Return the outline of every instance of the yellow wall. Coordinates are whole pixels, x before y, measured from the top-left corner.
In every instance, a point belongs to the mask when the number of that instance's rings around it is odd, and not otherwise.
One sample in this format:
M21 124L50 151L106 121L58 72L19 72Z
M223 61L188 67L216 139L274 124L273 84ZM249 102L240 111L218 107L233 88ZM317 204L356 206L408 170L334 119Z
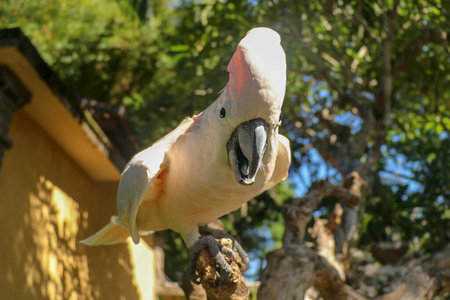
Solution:
M141 295L147 294L146 299L153 299L154 279L152 251L143 244L133 247L126 245L91 247L81 245L79 241L99 229L109 221L111 215L115 215L115 197L117 182L96 182L73 161L60 146L21 109L14 116L11 125L9 135L14 144L12 148L6 151L0 171L0 299L143 299ZM136 262L147 267L144 280L147 279L147 286L136 287L142 279L142 275L136 277L139 268L135 268ZM147 257L139 261L139 255Z

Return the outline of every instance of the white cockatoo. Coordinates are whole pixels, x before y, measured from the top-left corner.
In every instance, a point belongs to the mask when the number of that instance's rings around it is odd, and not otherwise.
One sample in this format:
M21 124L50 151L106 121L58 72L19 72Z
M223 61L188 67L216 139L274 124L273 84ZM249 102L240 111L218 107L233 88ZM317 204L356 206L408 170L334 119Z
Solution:
M127 165L121 175L117 196L117 204L118 216L112 217L111 222L94 235L81 242L88 245L113 244L123 242L130 234L134 243L139 243L141 234L149 232L170 229L180 233L188 247L192 247L198 239L198 226L205 224L239 208L242 204L278 183L287 177L290 163L290 149L288 139L278 133L281 109L284 97L286 84L286 61L285 54L280 44L280 36L273 30L266 28L254 28L240 42L228 66L229 81L220 94L217 100L201 113L185 120L175 129L150 147L135 155Z

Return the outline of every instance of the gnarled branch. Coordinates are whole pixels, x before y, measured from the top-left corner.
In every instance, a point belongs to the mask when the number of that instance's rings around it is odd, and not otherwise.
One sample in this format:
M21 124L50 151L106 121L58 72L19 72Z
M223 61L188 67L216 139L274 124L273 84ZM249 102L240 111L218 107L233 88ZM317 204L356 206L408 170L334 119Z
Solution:
M361 188L361 186L365 184L364 180L355 172L350 174L349 176L353 182L351 186L345 187L335 185L327 181L320 180L312 184L308 192L304 197L292 199L284 208L282 212L285 222L285 233L283 237L283 245L296 244L301 244L304 242L305 230L308 223L311 218L314 211L320 203L322 199L329 196L333 196L338 198L342 201L347 204L348 207L353 207L359 203L361 199L361 194L357 190ZM352 188L354 184L355 188L353 190Z
M438 295L440 295L450 291L450 243L440 251L432 255L421 263L415 266L403 277L402 281L396 289L391 293L378 298L378 300L386 300L403 299L407 300L420 299L428 300Z

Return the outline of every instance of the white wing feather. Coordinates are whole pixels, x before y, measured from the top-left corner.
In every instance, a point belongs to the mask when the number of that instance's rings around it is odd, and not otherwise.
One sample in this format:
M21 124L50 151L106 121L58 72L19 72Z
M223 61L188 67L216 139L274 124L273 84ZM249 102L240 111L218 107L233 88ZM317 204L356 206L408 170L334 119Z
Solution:
M187 118L174 130L150 147L142 151L134 156L127 165L122 173L119 185L117 197L117 202L118 218L113 220L115 224L128 229L135 244L139 243L140 239L139 232L136 223L137 213L146 193L152 182L165 167L169 167L169 162L166 154L172 147L178 137L186 132L186 130L193 124L193 119Z

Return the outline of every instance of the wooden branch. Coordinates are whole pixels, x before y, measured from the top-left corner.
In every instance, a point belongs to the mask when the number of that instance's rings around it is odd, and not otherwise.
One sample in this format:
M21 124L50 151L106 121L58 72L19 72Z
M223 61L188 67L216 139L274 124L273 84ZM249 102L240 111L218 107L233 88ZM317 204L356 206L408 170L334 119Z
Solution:
M450 291L450 244L440 251L432 255L421 263L413 268L403 277L402 281L396 289L391 293L378 298L378 300L386 300L403 299L407 300L420 299L428 300L434 297Z
M398 172L386 170L382 170L381 172L387 173L392 175L398 177L411 181L413 181L420 184L424 184L423 183L412 177L402 174Z
M276 250L268 254L267 259L267 266L262 275L260 285L257 296L257 300L290 299L304 299L306 291L313 286L325 300L368 300L360 295L350 287L346 285L337 272L327 261L314 250L304 245L291 245L291 246Z
M308 47L304 48L313 59L315 63L316 68L320 75L328 84L331 88L337 92L342 102L351 104L353 106L358 107L359 105L357 99L350 94L348 94L344 91L348 88L339 86L329 74L326 67L318 54ZM295 24L288 16L283 19L289 29L290 28L292 34L296 37L297 41L302 42L303 40L302 36Z
M207 300L207 297L206 292L202 286L200 285L195 285L192 281L190 277L187 272L185 272L180 279L180 280L179 284L184 293L187 300Z
M374 129L375 123L375 119L373 111L373 107L370 105L363 105L358 109L360 117L363 121L361 128L355 135L351 146L349 150L352 157L360 157L364 153L367 146L369 142L373 135L372 133Z
M237 260L227 257L225 257L230 265L232 270L231 276L225 280L220 279L216 270L216 261L207 250L203 250L197 259L196 268L199 273L200 278L202 278L202 285L206 292L208 300L244 300L249 298L249 291L246 285L245 279L241 273L240 263L240 259L239 255L236 255ZM232 240L231 239L221 238L219 243L233 250Z
M343 185L344 188L347 189L350 194L358 199L358 203L352 203L355 205L350 205L353 204L348 202L350 201L346 201L347 207L352 207L358 204L362 197L361 188L367 185L367 182L362 178L358 172L355 171L351 173L345 178Z
M325 299L348 299L348 292L343 281L334 267L329 264L324 258L320 257L320 258L316 264L316 277L315 281L313 285L319 292L321 296Z
M360 104L357 108L359 116L364 120L360 130L354 135L351 134L350 127L335 122L327 109L325 109L315 114L321 124L333 134L337 136L336 142L332 144L326 140L319 139L314 143L316 149L320 154L324 160L329 162L338 169L341 174L345 175L356 169L365 177L368 172L358 168L364 165L365 169L370 170L375 162L370 160L371 165L363 164L359 161L354 159L361 157L366 151L369 140L373 138L374 134L383 137L380 144L375 145L380 148L384 141L384 131L376 132L374 127L376 126L373 105Z
M385 143L386 135L391 113L391 102L394 80L392 62L392 52L393 40L395 32L395 23L397 15L397 11L398 1L394 1L393 5L393 9L387 9L384 14L384 29L385 38L383 39L381 52L382 66L382 73L380 79L380 83L375 94L375 102L373 106L373 115L374 119L373 132L375 133L373 146L369 150L366 162L360 165L357 170L363 177L368 176L371 171L371 169L379 159L381 155L381 146Z
M394 77L407 68L415 59L422 50L423 46L429 43L444 43L447 39L447 33L443 31L437 30L430 28L423 28L415 39L411 41L403 52L403 53L394 63L392 72Z
M330 114L329 110L326 108L316 113L315 115L318 119L320 123L332 133L337 135L340 141L345 142L343 143L347 142L351 135L351 128L348 126L340 124L334 121L333 115Z
M307 48L308 53L311 55L314 60L317 70L321 76L327 83L331 88L337 92L341 101L345 104L349 104L355 107L359 107L359 104L356 98L353 95L346 93L347 87L342 87L338 85L335 81L330 75L327 68L323 63L319 56L310 49Z
M307 195L301 198L294 198L283 208L282 213L284 218L285 224L285 231L283 237L283 246L287 246L293 244L303 244L304 240L306 227L308 223L311 218L314 211L316 209L322 198L322 197L318 191L310 189Z
M386 36L384 40L383 40L381 52L382 56L382 71L379 88L377 90L375 103L376 111L375 117L378 119L382 119L385 126L387 126L388 120L390 114L391 102L391 97L393 85L392 64L391 66L392 54L392 41L394 29L394 17L389 11L384 14L384 32Z
M197 259L196 264L196 268L200 278L202 278L202 285L196 285L192 283L190 276L185 272L180 280L180 285L184 292L187 300L229 300L246 300L249 296L249 292L244 278L241 272L240 265L239 255L237 255L237 260L226 257L227 261L230 265L232 270L232 273L230 277L224 280L219 278L216 269L216 261L207 250L203 250ZM221 239L220 242L223 245L232 249L232 241L229 239Z
M373 130L374 134L374 141L373 145L369 149L366 161L358 166L356 170L362 177L367 178L372 171L373 166L378 162L381 156L381 148L384 144L386 139L388 115L382 114L381 116L379 115L377 120L374 122L374 126ZM390 99L388 104L385 104L390 112Z
M361 199L360 189L365 183L357 173L352 173L346 179L343 186L338 186L323 180L314 182L305 197L292 199L282 211L285 222L285 232L283 238L283 248L272 252L267 257L267 265L262 275L260 287L258 291L258 299L303 299L307 289L312 286L316 288L324 299L363 299L349 295L351 290L343 282L343 270L337 261L330 260L341 270L341 274L324 258L304 244L304 239L306 227L311 218L314 211L324 197L333 196L338 198L347 205L351 207L358 204ZM333 247L329 247L328 243L333 240L331 234L323 234L327 229L319 223L317 229L321 232L320 245L324 254L334 252ZM354 290L353 294L358 295Z
M324 219L315 218L314 225L311 231L311 236L316 239L318 254L324 258L338 273L340 280L346 280L344 264L336 258L335 251L335 243L333 233L328 227L329 221ZM337 207L341 206L337 202Z
M361 23L366 31L373 40L377 43L379 48L381 48L382 38L377 35L373 31L370 27L370 25L368 24L366 19L361 16L359 12L354 15L354 16L357 21Z
M313 60L320 78L324 80L329 86L333 90L338 94L338 107L344 107L347 105L351 105L357 108L359 114L364 121L361 129L354 137L350 132L350 127L333 122L332 118L328 118L319 113L317 116L321 124L337 136L340 143L333 144L319 139L313 144L321 155L324 160L330 162L344 176L354 170L360 171L366 175L368 170L376 161L372 159L361 168L362 163L354 159L365 153L368 141L372 138L375 131L375 121L374 106L362 101L347 91L348 87L339 85L336 81L329 73L327 68L319 54L308 47L305 47L305 51L311 56ZM385 84L379 89L380 93L379 101L376 106L376 111L381 111L376 115L381 115L383 122L387 124L386 115L389 116L390 108L390 96L392 88L392 81L388 78L381 84ZM291 30L292 34L297 40L302 41L303 37L295 22L288 18L283 20ZM377 135L383 138L376 138L382 143L376 143L376 151L373 151L374 158L379 158L380 153L378 148L384 143L385 131L384 127ZM389 32L393 32L393 23L390 16L385 18L390 21L386 28ZM389 47L385 56L386 58L384 62L390 62L391 52ZM390 40L384 44L390 46L393 41ZM395 19L395 14L391 12L391 14ZM309 33L311 33L311 29L306 29ZM390 69L386 71L390 74ZM386 85L387 90L383 89Z
M348 298L344 283L340 278L336 270L332 267L321 257L313 250L304 245L292 245L292 246L276 250L270 253L267 257L267 266L262 275L257 297L258 300L289 299L303 299L307 289L313 286L318 290L325 299L343 300Z
M333 196L344 202L349 207L355 207L361 200L360 188L367 183L360 177L358 173L354 172L347 177L344 186L335 185L327 181L321 180L313 183L308 192L304 197L292 199L284 208L282 211L285 223L285 232L283 238L283 245L298 244L303 244L306 227L312 216L314 211L325 196L326 197Z
M345 285L346 290L348 295L348 300L367 300L369 299L365 297L354 290L351 286L347 285Z
M184 292L188 300L223 300L227 299L236 300L241 300L248 299L249 293L244 277L241 270L245 263L237 252L234 257L224 256L225 259L230 266L232 271L230 277L223 279L219 277L217 269L217 262L207 249L201 251L196 260L196 270L201 281L201 285L196 285L192 283L192 279L186 271L180 280L180 285ZM230 249L235 249L233 239L227 237L230 235L224 234L225 237L215 237L215 240L224 246ZM208 223L208 227L215 230L220 231L224 230L223 224L218 220Z
M333 212L328 219L326 226L326 227L330 232L334 232L337 227L342 223L342 217L344 210L341 204L340 203L336 203L335 206L335 208Z

